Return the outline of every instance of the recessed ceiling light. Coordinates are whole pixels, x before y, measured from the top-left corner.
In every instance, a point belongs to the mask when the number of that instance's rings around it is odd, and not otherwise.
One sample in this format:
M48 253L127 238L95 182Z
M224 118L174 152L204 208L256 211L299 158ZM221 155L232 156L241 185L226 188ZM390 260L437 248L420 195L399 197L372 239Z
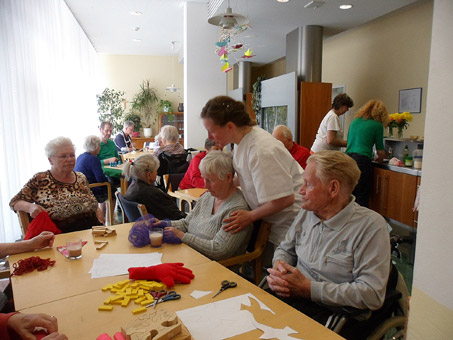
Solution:
M346 9L350 9L354 6L350 4L343 4L345 5L340 5L339 8L341 9L348 10Z
M277 0L277 2L284 3L289 2L289 0Z
M142 41L139 39L133 39L133 42L139 43Z
M138 16L142 15L142 13L138 11L131 11L129 12L131 15Z
M134 29L133 27L134 31L139 31L140 29L140 27L134 27Z

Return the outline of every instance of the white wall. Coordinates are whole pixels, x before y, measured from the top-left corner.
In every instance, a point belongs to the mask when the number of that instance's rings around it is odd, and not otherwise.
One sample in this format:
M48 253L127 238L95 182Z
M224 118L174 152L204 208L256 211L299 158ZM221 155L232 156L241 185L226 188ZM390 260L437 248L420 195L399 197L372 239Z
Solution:
M212 97L226 94L227 89L226 74L221 71L218 57L215 53L215 44L220 28L207 23L207 5L203 3L186 2L184 18L185 22L185 30L184 79L185 127L185 147L204 147L204 141L207 137L207 133L200 118L200 113L206 102Z
M421 210L419 216L419 222L413 286L413 295L411 301L408 334L408 339L453 339L453 267L450 262L453 257L453 176L453 160L450 155L451 151L453 124L451 103L450 99L453 92L453 84L451 78L453 74L453 41L451 35L453 31L453 2L449 0L434 0L434 6L427 102L421 200Z

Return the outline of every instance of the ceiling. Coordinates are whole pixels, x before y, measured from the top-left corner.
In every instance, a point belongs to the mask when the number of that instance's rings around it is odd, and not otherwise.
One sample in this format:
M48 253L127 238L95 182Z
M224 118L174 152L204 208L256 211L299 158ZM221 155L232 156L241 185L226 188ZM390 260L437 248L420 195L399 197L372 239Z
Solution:
M167 56L180 51L183 44L183 35L184 25L183 20L184 2L198 2L207 4L208 0L64 0L92 43L98 53L120 55L142 55ZM300 26L311 25L320 25L324 27L324 38L331 36L379 17L412 3L423 0L326 0L320 8L303 8L312 0L291 0L286 3L280 3L275 0L230 0L230 6L234 13L239 13L250 18L250 29L240 34L245 47L250 47L256 56L251 61L258 63L268 63L284 56L285 50L286 34ZM215 14L224 13L228 1L216 0L221 4ZM340 4L353 4L352 10L339 9ZM141 12L141 16L131 15L131 11ZM172 49L172 41L176 41L174 53Z

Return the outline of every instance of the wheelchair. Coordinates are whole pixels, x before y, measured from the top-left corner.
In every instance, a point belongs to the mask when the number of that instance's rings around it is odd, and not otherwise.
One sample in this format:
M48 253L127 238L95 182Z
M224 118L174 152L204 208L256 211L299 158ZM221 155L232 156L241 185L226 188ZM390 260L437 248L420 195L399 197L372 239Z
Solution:
M156 186L165 192L168 192L168 185L164 181L163 176L167 174L180 174L184 175L188 168L192 157L191 154L191 150L187 149L184 153L180 154L171 154L167 152L163 152L159 154L158 158L160 163L160 167L158 168L157 173Z
M332 313L329 317L325 325L327 328L349 340L393 340L404 339L408 313L407 301L410 295L403 277L391 260L391 269L387 286L385 299L383 305L379 310L373 311L357 309L351 307L337 308L332 308ZM407 242L407 240L401 238L395 234L391 234L391 247L392 255L398 248L399 243ZM263 289L267 285L266 275L258 286ZM360 333L360 337L356 336Z
M328 328L349 340L362 339L371 340L404 339L407 320L407 304L409 293L403 277L392 263L392 267L385 298L383 305L379 310L374 311L362 310L346 307L333 312L324 326ZM345 331L347 322L354 324ZM360 334L360 339L356 336L351 336L351 333L356 334Z

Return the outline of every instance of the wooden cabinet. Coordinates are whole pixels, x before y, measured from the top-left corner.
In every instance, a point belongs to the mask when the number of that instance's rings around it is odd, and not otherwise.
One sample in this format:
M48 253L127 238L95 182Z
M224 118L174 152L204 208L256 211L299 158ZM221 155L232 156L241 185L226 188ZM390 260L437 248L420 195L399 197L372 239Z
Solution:
M136 138L132 138L132 141L135 145L137 149L140 149L144 147L144 143L154 142L154 137L140 137Z
M299 114L299 138L298 143L310 150L315 138L317 131L322 120L331 108L332 100L332 83L301 82L300 87Z
M159 133L162 126L166 125L170 125L174 126L178 129L180 142L183 146L184 142L184 113L182 112L173 112L173 118L168 114L167 113L163 113L159 115L159 122L158 120L159 126Z
M417 188L417 179L420 177L379 168L374 168L373 177L373 185L370 197L370 208L381 214L385 217L393 219L410 226L417 227L414 221L415 217L413 209Z

